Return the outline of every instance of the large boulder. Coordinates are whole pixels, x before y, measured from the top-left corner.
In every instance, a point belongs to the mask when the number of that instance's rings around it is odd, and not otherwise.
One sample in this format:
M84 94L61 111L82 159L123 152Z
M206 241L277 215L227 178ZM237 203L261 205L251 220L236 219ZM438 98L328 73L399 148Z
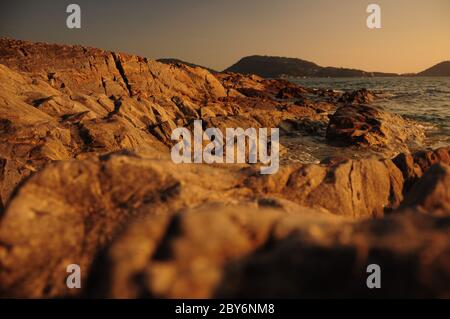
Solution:
M329 143L340 146L349 146L353 145L378 149L389 149L397 152L407 152L410 146L416 146L420 144L424 137L424 130L415 123L405 119L398 115L389 113L377 107L366 105L346 105L341 107L330 117L330 121L326 133L326 138Z
M333 165L318 165L314 164L284 167L275 175L268 176L252 175L245 181L245 185L258 194L274 193L303 205L313 207L321 207L327 209L333 213L344 216L361 217L375 217L383 216L384 212L398 207L403 198L403 178L400 170L389 160L381 161L373 159L366 159L362 160L345 160Z

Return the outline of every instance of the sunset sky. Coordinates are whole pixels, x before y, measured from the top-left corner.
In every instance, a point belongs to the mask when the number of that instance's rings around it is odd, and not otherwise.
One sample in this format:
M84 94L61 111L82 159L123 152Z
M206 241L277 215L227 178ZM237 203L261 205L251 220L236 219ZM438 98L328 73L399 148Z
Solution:
M199 64L219 70L226 68L244 56L256 54L295 57L311 61L323 66L351 67L365 70L404 73L421 71L443 60L450 60L450 0L347 0L343 1L327 0L173 0L146 1L130 0L124 1L86 0L56 1L16 0L0 2L0 35L27 40L84 45L142 55L151 58L172 57ZM67 15L64 8L71 3L78 3L82 10L82 28L78 30L68 29L65 23ZM371 3L380 4L382 12L382 29L371 30L366 27L366 6Z

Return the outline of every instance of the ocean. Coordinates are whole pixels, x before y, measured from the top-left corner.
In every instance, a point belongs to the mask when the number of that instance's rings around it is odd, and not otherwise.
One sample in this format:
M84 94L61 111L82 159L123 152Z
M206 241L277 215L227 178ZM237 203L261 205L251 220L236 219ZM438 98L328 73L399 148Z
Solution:
M377 92L379 97L372 105L380 106L389 111L416 121L425 128L426 138L420 148L424 149L450 146L450 77L374 77L370 78L298 78L289 80L300 85L311 88L325 88L344 92L364 88ZM328 146L323 139L312 137L301 137L294 140L289 139L286 143L289 150L294 150L290 156L290 160L304 162L317 162L329 156L344 155L354 158L366 156L369 152L350 148L345 149Z

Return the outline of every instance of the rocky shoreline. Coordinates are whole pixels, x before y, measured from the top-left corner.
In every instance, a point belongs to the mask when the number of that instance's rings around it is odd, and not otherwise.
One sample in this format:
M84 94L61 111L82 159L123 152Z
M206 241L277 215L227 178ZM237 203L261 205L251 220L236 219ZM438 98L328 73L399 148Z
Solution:
M136 56L90 48L37 43L0 38L0 295L4 297L156 297L160 298L227 297L450 297L450 148L411 152L411 146L424 138L423 130L409 120L370 105L377 95L365 89L343 94L328 90L313 90L286 81L229 73L212 74L205 69L178 64L165 64ZM261 176L256 164L175 165L170 159L171 133L175 127L190 127L195 119L201 119L206 127L279 127L283 136L314 136L343 149L354 147L384 156L352 159L341 155L324 159L318 164L284 162L277 175ZM376 291L368 290L365 284L366 266L371 263L383 264L386 286ZM67 264L79 264L83 272L83 290L68 289L65 283Z

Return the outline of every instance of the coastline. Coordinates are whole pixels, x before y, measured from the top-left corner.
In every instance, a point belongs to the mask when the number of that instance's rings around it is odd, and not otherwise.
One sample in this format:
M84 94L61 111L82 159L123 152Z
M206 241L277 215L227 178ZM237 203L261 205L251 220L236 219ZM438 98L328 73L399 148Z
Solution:
M0 193L0 295L10 297L99 297L128 298L150 296L161 298L266 297L304 297L322 295L367 296L366 287L342 285L345 280L360 280L368 264L376 260L392 270L387 276L395 277L386 293L391 296L444 297L450 294L449 287L435 283L449 277L450 225L450 147L411 152L411 145L423 139L426 131L415 122L376 106L377 93L363 89L343 93L325 89L312 89L281 79L265 79L258 76L233 73L212 74L205 69L178 64L164 64L142 57L77 46L53 45L8 39L0 39L0 162L1 166ZM257 165L177 165L170 160L171 132L178 127L188 127L200 118L207 127L278 127L283 137L307 136L322 139L337 149L337 153L314 164L285 161L276 175L261 176ZM85 271L86 290L74 291L66 288L64 266L67 261L77 262ZM346 157L344 151L351 147L380 156L355 159ZM313 285L298 274L307 271L317 279ZM326 275L320 265L336 265L335 272ZM432 262L424 263L424 256L432 248ZM281 158L290 154L290 149L282 146ZM403 284L407 279L410 284L407 292Z

